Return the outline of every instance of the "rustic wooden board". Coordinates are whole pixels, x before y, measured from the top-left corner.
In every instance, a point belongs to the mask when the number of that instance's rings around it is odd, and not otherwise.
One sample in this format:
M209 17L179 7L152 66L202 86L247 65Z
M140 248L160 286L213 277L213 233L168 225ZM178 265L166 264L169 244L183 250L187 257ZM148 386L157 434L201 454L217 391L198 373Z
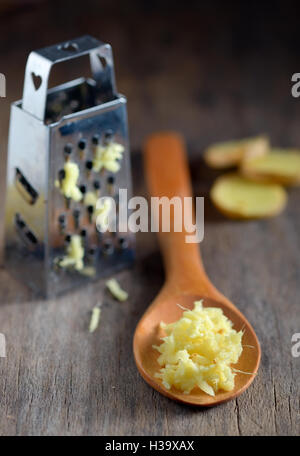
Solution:
M163 270L155 236L147 233L138 235L137 262L133 270L120 272L117 277L130 294L129 302L119 304L104 291L103 281L47 302L35 298L27 288L9 276L4 270L0 270L0 330L7 338L7 358L0 358L0 435L299 435L300 359L291 357L291 336L300 330L299 306L300 272L300 189L290 190L288 207L284 214L272 220L246 223L228 221L215 210L207 197L205 208L205 238L201 248L207 272L216 286L240 308L255 328L262 345L262 365L252 386L236 400L212 409L197 409L177 404L159 395L143 381L136 370L132 354L132 337L137 322L163 283ZM87 32L102 36L112 43L115 52L119 88L129 96L129 115L134 156L133 161L135 194L145 194L140 153L142 138L150 131L160 128L177 128L186 136L189 146L195 194L207 196L214 175L202 163L201 150L212 141L267 131L278 145L300 145L299 123L300 103L290 97L290 76L297 69L298 55L292 46L288 52L276 39L276 21L263 23L266 36L274 36L274 49L270 47L259 28L254 47L243 49L243 40L253 29L239 27L238 16L232 15L232 29L207 5L203 11L174 11L171 17L151 10L131 12L124 21L124 10L119 14L108 11L103 20L90 9L85 24L77 20L75 33L76 6L66 22L63 7L54 2L57 9L48 6L5 16L2 22L3 38L0 43L1 69L7 76L9 90L7 100L0 100L0 136L2 161L7 135L9 102L20 97L26 54L37 45L35 23L39 23L41 46ZM98 330L92 336L88 332L90 311L99 300L103 301L102 321ZM16 26L25 42L9 41ZM186 32L178 35L179 25ZM59 76L69 77L65 69ZM287 25L280 21L280 30Z

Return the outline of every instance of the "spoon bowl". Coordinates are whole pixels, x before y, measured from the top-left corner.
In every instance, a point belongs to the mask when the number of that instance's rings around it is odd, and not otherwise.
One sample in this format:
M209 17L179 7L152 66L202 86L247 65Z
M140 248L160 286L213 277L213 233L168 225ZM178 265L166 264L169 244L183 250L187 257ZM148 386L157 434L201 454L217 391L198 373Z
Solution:
M147 383L162 394L177 401L198 406L213 406L234 398L239 395L248 388L254 379L259 366L261 354L259 342L252 327L243 314L221 293L215 288L206 275L201 259L197 244L186 242L186 233L184 229L180 232L176 231L162 232L161 223L158 235L160 245L163 255L166 273L166 281L164 287L145 313L138 324L134 336L133 349L136 365L141 375ZM234 390L228 392L220 390L213 396L208 395L198 388L194 388L188 395L173 387L169 391L155 375L161 368L157 361L159 353L152 345L160 345L164 332L159 325L161 321L168 324L180 319L184 309L194 309L194 302L203 299L203 307L217 307L222 309L225 316L231 320L236 331L243 330L242 344L243 350L238 362L232 368L246 373L236 373ZM145 163L147 181L151 196L159 197L166 196L170 198L178 195L182 199L192 194L184 144L180 136L173 133L160 133L150 137L145 146ZM174 223L174 213L170 212L170 221Z
M217 301L206 296L194 295L183 295L164 297L161 301L160 294L153 303L140 321L135 333L134 340L134 350L135 360L139 371L144 380L163 395L180 402L194 405L205 406L211 406L219 404L240 395L253 381L259 365L259 356L257 356L260 351L257 338L251 326L237 310L232 308L225 302ZM225 316L233 322L233 328L238 331L242 329L244 333L242 339L243 351L239 359L237 364L232 366L236 369L245 372L253 373L252 375L236 373L234 390L228 392L220 390L214 397L207 395L199 389L194 388L189 394L185 394L173 387L169 390L165 388L161 381L154 376L159 371L160 367L157 360L159 356L158 350L153 349L153 345L160 345L164 333L159 325L161 321L168 324L178 320L182 317L183 310L182 307L193 310L194 302L203 299L203 307L217 307L222 309Z

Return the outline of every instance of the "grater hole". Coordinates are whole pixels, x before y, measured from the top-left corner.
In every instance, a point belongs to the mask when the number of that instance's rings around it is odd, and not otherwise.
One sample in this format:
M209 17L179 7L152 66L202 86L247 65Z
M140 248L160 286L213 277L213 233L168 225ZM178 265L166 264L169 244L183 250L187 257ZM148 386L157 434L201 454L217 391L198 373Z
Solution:
M65 243L68 244L71 242L71 234L67 234L65 237Z
M114 193L115 188L114 187L115 181L115 177L111 175L112 176L108 176L107 181L107 189L110 195L113 195Z
M87 189L86 185L82 184L84 185L80 185L79 190L80 188L81 193L84 195L86 193Z
M92 223L93 219L94 210L94 206L92 205L88 205L90 206L87 206L88 219L90 224Z
M78 143L78 147L80 150L84 150L86 147L86 140L82 138L83 139L80 139Z
M27 238L32 244L36 245L38 242L36 237L32 231L28 230L26 233Z
M107 62L106 58L100 55L98 55L98 57L101 63L103 69L105 69L107 66Z
M121 238L120 237L118 241L119 247L122 251L123 250L127 248L128 246L128 242L126 238L122 237Z
M21 217L20 214L17 213L15 216L15 224L17 227L18 228L22 230L26 227L26 225L24 221Z
M97 251L97 247L93 246L91 247L90 247L88 251L88 255L93 257L94 256L96 255Z
M64 178L65 180L66 174L66 173L64 169L61 169L60 171L59 169L58 176L60 183Z
M29 182L25 177L23 173L21 172L19 168L16 168L15 173L15 180L16 186L19 192L27 202L31 205L35 204L37 200L39 195L38 193Z
M40 75L38 75L33 72L31 72L31 74L32 82L36 91L39 89L42 83L42 79Z
M80 219L81 212L79 208L75 208L73 211L73 216L75 220L75 221L79 222L79 217Z
M26 223L22 218L18 212L15 216L15 225L17 229L18 235L19 233L20 238L29 248L36 247L38 243L38 240L34 233L30 230Z
M104 143L106 144L110 144L108 143L112 142L114 133L113 132L110 128L109 130L106 130L104 134Z
M114 251L114 247L111 241L110 240L106 240L103 245L103 252L108 255L111 255Z
M76 43L68 42L62 45L58 45L57 48L58 50L62 50L66 52L77 52L79 48L77 44Z
M96 260L98 251L96 246L93 246L89 247L89 248L87 252L87 258L90 262L94 262Z
M82 229L80 233L81 237L84 239L88 238L87 237L87 230L86 229Z
M69 143L65 145L64 148L64 154L66 158L69 158L72 153L73 149L73 145L70 143Z
M58 221L59 227L62 232L66 229L67 225L67 221L66 216L65 214L60 214L58 218Z
M100 136L98 134L94 134L96 135L93 135L92 140L92 144L94 145L98 145L100 140Z
M60 214L58 218L60 224L61 224L65 223L65 214Z
M93 186L95 190L100 190L101 186L101 184L99 180L95 180L93 183Z
M89 177L91 172L93 168L93 162L91 160L87 160L85 163L86 173L87 171L87 176Z

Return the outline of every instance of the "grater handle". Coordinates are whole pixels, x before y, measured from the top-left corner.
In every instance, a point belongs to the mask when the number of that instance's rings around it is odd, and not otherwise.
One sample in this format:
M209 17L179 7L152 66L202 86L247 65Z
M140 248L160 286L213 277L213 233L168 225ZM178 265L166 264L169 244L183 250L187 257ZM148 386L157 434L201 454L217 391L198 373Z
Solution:
M111 90L112 94L116 93L113 59L111 46L100 41L88 35L79 38L37 50L30 53L26 65L22 105L22 109L43 121L44 120L47 96L49 75L53 65L65 61L80 57L89 54L92 74L97 85L104 85Z

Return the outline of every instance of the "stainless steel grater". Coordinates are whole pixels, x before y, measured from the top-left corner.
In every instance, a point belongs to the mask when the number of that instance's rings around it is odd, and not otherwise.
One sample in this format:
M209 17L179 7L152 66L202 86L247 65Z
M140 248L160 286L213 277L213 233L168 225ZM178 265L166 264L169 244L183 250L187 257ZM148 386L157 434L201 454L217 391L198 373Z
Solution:
M8 269L37 292L49 298L88 281L111 273L132 263L134 256L134 238L123 226L122 233L100 232L95 223L95 205L86 203L93 196L113 196L118 207L118 188L127 189L129 198L131 194L131 179L127 121L126 98L116 92L111 46L88 36L84 36L77 39L31 52L26 65L23 99L12 104L9 135L5 221L5 264ZM48 90L48 77L54 64L89 54L93 79L83 77ZM70 258L71 244L75 239L80 242L82 264ZM66 190L71 168L79 170L79 176L71 193ZM105 163L103 154L118 150L119 157ZM94 157L102 156L100 170Z

